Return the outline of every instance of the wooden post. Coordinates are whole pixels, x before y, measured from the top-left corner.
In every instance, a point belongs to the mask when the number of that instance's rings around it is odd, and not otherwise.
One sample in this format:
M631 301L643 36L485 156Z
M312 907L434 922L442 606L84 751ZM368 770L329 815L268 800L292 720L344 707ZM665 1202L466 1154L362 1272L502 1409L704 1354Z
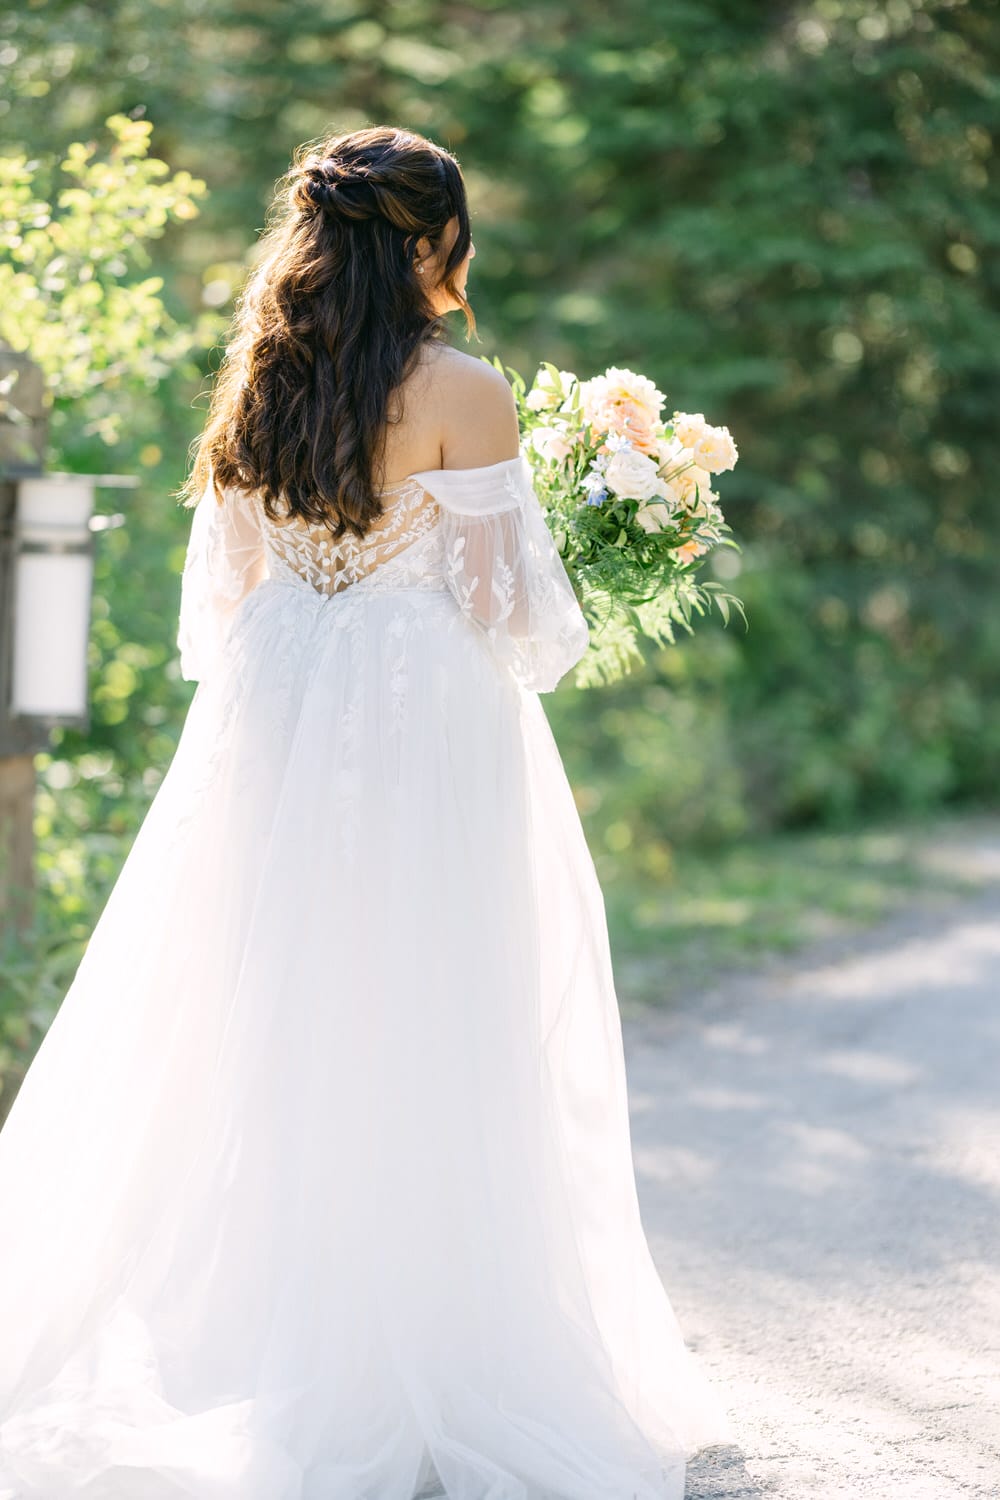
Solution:
M30 927L34 912L34 848L33 825L35 782L34 754L24 754L0 757L0 931L24 932Z
M18 477L42 473L48 428L48 412L42 371L31 359L0 344L0 936L6 931L23 932L31 925L34 913L34 855L33 822L35 784L34 755L48 740L37 726L12 720L9 713L13 644L13 537Z
M0 482L0 936L7 931L22 933L30 927L34 915L33 828L35 782L34 755L40 746L38 741L25 726L12 722L7 715L12 659L13 560L12 534L16 489L13 484Z

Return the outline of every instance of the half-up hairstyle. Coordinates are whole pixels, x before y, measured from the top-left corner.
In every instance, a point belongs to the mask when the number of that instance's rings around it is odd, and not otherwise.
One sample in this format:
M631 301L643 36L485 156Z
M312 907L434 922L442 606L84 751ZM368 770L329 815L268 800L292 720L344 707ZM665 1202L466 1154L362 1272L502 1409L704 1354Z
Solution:
M371 127L296 148L290 169L279 181L260 242L260 256L239 297L203 433L195 440L194 465L177 497L194 505L212 477L217 493L230 485L258 492L271 519L291 515L329 526L335 539L349 529L360 538L382 512L384 442L390 397L417 361L421 345L444 338L444 320L430 306L426 277L415 269L415 246L425 235L435 253L449 219L458 215L459 230L441 275L441 285L462 305L469 335L475 331L475 318L453 277L470 249L471 236L464 183L456 158L420 135L389 127Z

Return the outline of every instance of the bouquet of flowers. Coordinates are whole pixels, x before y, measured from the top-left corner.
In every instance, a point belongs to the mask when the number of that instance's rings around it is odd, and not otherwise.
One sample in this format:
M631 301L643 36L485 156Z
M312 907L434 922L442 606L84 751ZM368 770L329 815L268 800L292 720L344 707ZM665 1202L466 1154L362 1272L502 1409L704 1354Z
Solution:
M662 416L665 397L646 376L615 367L588 381L543 362L529 389L520 374L508 367L518 407L523 448L532 465L536 487L550 530L591 629L591 645L576 671L579 686L615 681L644 659L637 642L643 636L661 645L674 642L676 625L693 634L692 615L703 615L714 601L727 624L733 608L746 620L743 604L719 582L696 577L707 553L719 545L741 550L731 536L712 485L714 475L733 468L739 455L729 429L710 425L701 413L674 412L668 420Z

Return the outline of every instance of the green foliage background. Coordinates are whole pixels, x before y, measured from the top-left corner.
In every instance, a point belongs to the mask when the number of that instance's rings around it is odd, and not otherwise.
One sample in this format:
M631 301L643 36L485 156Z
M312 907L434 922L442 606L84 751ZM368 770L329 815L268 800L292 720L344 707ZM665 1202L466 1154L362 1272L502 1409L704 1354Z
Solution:
M83 4L39 0L0 16L3 136L15 149L63 154L71 140L99 139L112 111L153 122L152 153L209 185L196 219L169 225L152 253L170 315L202 331L201 347L168 365L160 382L56 403L52 437L56 466L141 472L125 528L102 535L92 647L94 724L88 737L64 733L43 776L73 785L82 827L125 843L171 756L191 689L179 680L173 638L187 516L171 498L204 415L206 374L276 181L297 142L368 123L393 122L428 133L459 155L469 185L477 254L469 283L482 341L466 347L530 374L543 358L586 377L613 362L645 371L675 404L730 426L741 451L724 502L744 554L720 553L718 576L746 601L750 630L703 620L695 639L653 654L644 671L605 691L578 693L567 683L546 701L596 854L652 880L669 878L673 847L994 797L1000 735L996 498L999 198L990 126L997 116L1000 26L990 0L828 0L750 5L737 0L634 0L512 5L332 0L152 0ZM46 838L46 819L67 817L42 796L45 877L86 914L88 867L68 827Z

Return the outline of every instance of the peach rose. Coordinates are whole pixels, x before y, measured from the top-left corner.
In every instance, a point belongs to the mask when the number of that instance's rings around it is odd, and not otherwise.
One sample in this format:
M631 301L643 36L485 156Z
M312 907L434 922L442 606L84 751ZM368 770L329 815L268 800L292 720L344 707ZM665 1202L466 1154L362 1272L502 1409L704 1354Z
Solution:
M610 367L605 373L581 384L580 388L581 408L584 420L599 434L615 433L627 435L638 449L655 454L657 437L655 430L661 419L664 396L648 378L626 369Z
M708 549L708 545L695 539L691 539L675 549L676 555L680 561L686 563L704 554Z

